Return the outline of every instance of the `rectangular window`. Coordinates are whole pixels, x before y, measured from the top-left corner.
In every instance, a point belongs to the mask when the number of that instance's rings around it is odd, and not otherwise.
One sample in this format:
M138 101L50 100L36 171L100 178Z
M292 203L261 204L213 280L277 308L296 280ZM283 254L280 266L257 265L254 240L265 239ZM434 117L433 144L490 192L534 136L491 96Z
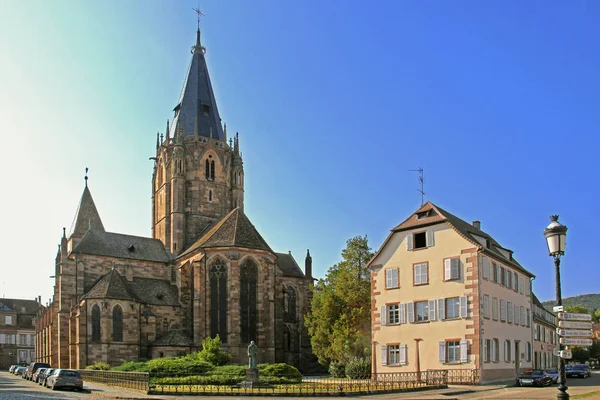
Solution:
M497 339L493 339L493 347L494 345L493 352L493 357L494 357L493 361L498 362L499 362L499 340Z
M502 285L506 284L505 283L505 269L501 267L499 267L500 273L500 279L499 283Z
M490 267L490 263L488 258L484 257L482 259L482 277L485 279L489 279Z
M530 342L526 342L526 361L529 362L531 361L531 344Z
M484 340L484 362L489 362L491 359L491 342L489 339L485 339L487 340Z
M498 264L492 263L492 281L496 283L499 283L499 271L497 265Z
M444 260L444 281L453 280L458 280L460 277L460 258L450 258Z
M400 361L400 345L388 345L389 356L388 360L388 364L391 365L399 365Z
M512 288L513 284L512 281L513 275L512 271L511 271L507 269L506 271L507 279L507 285L505 285L509 288Z
M398 288L399 286L398 273L398 268L392 268L386 270L386 289L394 288Z
M492 316L493 320L498 320L498 299L494 297L492 299Z
M399 304L388 305L388 316L389 320L388 323L391 324L399 324L400 322L399 308Z
M424 322L429 320L428 317L428 301L422 301L418 302L414 302L415 306L416 322Z
M506 322L507 311L506 302L505 300L500 300L500 321L505 322Z
M522 295L524 292L525 278L521 276L519 276L519 291Z
M505 362L511 362L511 341L509 340L505 340L504 354L505 356Z
M19 334L19 344L22 346L26 346L27 344L27 336L24 334Z
M483 310L484 317L489 319L490 315L489 310L489 295L484 295L483 298L483 302L484 312Z
M13 316L9 315L6 315L5 318L5 324L8 325L12 325L13 323Z
M413 281L414 285L421 285L428 284L428 263L421 263L417 264L413 264Z
M514 323L517 325L521 324L520 323L520 314L519 307L516 303L514 306Z
M417 233L413 234L414 242L414 249L426 248L427 246L427 241L426 232L419 232L421 233Z
M526 324L527 327L530 327L530 321L531 317L530 313L530 309L527 309L526 312L527 323Z
M448 363L456 363L460 362L461 357L460 356L460 341L447 341L446 343L447 355L446 359Z
M456 298L450 298L446 299L446 319L459 318L460 318L460 308L459 297L454 297Z
M513 310L514 310L512 302L507 302L507 321L508 323L512 323L513 321Z
M518 293L518 274L515 272L514 271L513 278L513 287L512 285L513 290L517 291Z

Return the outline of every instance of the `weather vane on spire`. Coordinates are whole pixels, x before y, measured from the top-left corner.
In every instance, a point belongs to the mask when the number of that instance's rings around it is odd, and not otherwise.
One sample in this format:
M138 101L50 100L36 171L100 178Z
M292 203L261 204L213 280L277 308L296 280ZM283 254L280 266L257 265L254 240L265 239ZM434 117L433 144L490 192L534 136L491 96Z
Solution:
M197 14L198 31L200 28L200 20L201 16L205 16L204 15L200 9L199 10L199 6L198 8L193 8L193 12L194 10Z
M85 181L85 185L87 188L88 176L88 170L89 170L87 166L85 169L85 178L84 176Z

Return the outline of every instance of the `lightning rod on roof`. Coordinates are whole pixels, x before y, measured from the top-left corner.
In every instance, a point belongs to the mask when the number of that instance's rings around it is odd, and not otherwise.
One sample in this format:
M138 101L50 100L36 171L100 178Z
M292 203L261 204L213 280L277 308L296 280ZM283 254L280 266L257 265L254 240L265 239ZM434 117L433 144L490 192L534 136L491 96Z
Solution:
M419 179L421 188L419 189L416 190L421 193L421 205L425 204L424 203L424 194L425 196L424 187L424 170L420 167L417 169L413 169L408 171L415 172L419 172Z

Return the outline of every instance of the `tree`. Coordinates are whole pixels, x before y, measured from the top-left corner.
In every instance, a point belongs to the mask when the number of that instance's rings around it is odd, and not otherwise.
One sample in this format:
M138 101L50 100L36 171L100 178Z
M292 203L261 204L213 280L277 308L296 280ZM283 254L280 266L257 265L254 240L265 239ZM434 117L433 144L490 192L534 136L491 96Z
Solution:
M589 312L585 307L578 305L574 305L570 306L565 306L564 308L565 312L570 313L578 313L589 314Z
M306 315L305 324L311 337L313 351L321 364L326 364L332 361L345 362L353 358L370 356L370 333L371 293L370 272L365 266L373 255L368 244L367 236L357 236L346 241L346 247L342 252L342 261L330 267L324 279L319 279L312 291L311 311Z
M597 323L600 322L600 307L593 312L592 317L593 321Z

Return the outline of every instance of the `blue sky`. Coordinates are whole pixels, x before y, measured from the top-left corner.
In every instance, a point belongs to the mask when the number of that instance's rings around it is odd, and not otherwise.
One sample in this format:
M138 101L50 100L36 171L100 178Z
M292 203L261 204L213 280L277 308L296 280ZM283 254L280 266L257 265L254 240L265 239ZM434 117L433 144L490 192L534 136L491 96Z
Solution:
M483 229L508 248L523 265L537 275L533 288L542 300L554 298L554 270L541 233L555 212L569 228L567 253L563 261L563 296L599 292L593 217L598 195L597 128L600 124L599 2L435 1L325 1L234 0L202 2L202 35L220 113L230 133L239 131L246 176L246 213L275 251L291 250L301 265L307 248L311 249L316 277L339 260L347 238L367 234L375 251L393 227L420 206L417 175L409 169L424 167L426 198L467 221L481 220ZM54 258L63 226L69 229L82 191L85 166L90 168L90 189L108 231L150 236L150 187L156 132L163 131L179 95L195 38L195 1L65 1L6 1L0 19L0 122L3 129L3 243L2 292L6 297L51 297Z

